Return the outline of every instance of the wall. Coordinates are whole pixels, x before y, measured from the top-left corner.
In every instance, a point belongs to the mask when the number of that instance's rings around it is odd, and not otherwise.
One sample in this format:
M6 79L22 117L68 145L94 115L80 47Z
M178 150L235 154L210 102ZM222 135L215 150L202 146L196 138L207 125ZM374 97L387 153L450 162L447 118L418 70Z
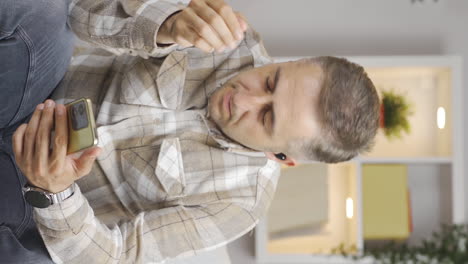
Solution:
M449 200L451 189L451 182L449 178L443 176L450 173L450 166L444 165L410 165L408 168L408 186L410 190L412 214L414 229L408 241L411 244L418 244L422 238L430 237L433 231L439 229L441 223L451 223L451 213L452 207ZM420 204L429 204L432 210L427 210L427 208L422 208Z
M262 34L267 49L272 56L336 55L345 56L372 55L435 55L446 54L461 55L464 61L468 61L468 34L466 30L468 23L468 0L440 0L436 2L429 0L412 4L410 0L282 0L230 0L229 3L237 10L243 13L256 30ZM241 256L248 245L252 245L252 237L246 236L229 248L230 253L234 258L233 263L251 263L251 256L254 249L248 248L247 255ZM464 70L464 85L468 84L468 66ZM464 129L468 132L468 115L465 115ZM464 140L464 153L468 153L468 140ZM464 93L464 101L468 101L468 93ZM468 172L468 161L465 165L465 172ZM236 258L245 262L236 262ZM467 186L468 180L464 180Z

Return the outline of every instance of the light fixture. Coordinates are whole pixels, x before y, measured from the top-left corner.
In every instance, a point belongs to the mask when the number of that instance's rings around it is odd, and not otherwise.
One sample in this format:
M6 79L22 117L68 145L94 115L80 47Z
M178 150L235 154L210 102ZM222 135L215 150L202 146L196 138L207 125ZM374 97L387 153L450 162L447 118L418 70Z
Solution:
M445 109L443 107L439 107L437 111L437 125L439 129L443 129L445 126L446 116Z
M347 198L346 201L346 216L348 219L352 219L353 217L354 212L352 211L354 211L353 204L353 199L351 198Z

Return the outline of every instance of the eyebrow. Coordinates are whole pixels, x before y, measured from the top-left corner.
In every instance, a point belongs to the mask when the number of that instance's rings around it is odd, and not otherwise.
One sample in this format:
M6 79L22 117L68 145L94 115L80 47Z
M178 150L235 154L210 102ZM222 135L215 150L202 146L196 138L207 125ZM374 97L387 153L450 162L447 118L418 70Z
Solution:
M276 72L275 75L274 80L274 84L272 89L272 93L276 93L274 92L276 91L280 76L281 76L282 68L283 67L278 67ZM273 105L272 106L272 123L270 133L272 135L274 131L275 125L275 109Z
M272 93L274 93L277 87L278 81L281 74L282 68L280 67L278 67L276 72L275 74L274 83L272 91Z

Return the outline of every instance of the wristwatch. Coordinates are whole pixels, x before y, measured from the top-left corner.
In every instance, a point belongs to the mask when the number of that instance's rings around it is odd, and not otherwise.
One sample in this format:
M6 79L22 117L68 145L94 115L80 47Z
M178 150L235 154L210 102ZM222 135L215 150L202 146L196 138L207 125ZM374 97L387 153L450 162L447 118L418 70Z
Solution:
M46 208L53 204L56 204L61 202L73 195L75 191L75 182L70 187L58 193L52 193L38 187L27 184L23 188L23 194L26 201L32 206L38 208Z

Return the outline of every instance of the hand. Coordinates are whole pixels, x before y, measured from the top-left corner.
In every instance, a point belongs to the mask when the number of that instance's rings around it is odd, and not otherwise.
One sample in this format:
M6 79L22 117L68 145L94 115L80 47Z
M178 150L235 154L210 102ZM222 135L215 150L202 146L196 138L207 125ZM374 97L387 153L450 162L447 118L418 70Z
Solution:
M238 13L234 12L231 7L222 0L192 0L188 6L180 12L173 15L166 20L161 27L157 35L156 39L158 43L163 44L176 43L184 47L194 46L206 52L212 52L215 48L219 53L228 47L235 48L237 42L243 38L243 34L247 29L247 24L244 17Z
M29 183L33 185L53 193L62 191L69 187L73 182L89 173L96 157L100 154L101 149L97 147L91 148L83 152L80 157L76 158L67 155L68 133L68 126L66 110L65 106L61 104L56 105L52 100L48 100L43 104L39 104L32 116L29 123L20 125L13 135L13 149L16 161L20 169L27 178ZM55 137L53 141L53 148L51 152L49 149L51 138L51 132L53 125L55 128Z

